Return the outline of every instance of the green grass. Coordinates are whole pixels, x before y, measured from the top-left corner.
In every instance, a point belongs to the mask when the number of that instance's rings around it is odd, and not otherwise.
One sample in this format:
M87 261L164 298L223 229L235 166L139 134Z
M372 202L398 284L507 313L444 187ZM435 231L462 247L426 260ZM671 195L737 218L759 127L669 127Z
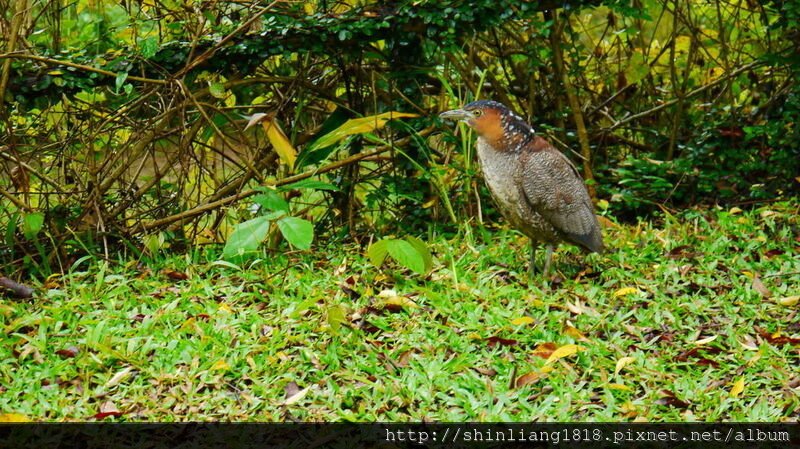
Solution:
M388 263L381 271L368 264L364 249L354 246L324 248L319 241L312 252L270 256L240 270L184 255L148 264L99 264L38 286L44 292L31 303L5 299L0 304L0 322L4 330L0 352L0 413L17 413L33 420L89 420L112 405L122 413L116 420L298 420L585 421L796 420L800 415L800 344L785 337L800 338L799 305L781 299L800 294L798 202L775 204L748 212L689 211L656 224L606 227L607 254L585 256L565 245L556 252L555 267L565 280L545 286L538 280L529 286L526 274L527 242L512 230L489 229L489 241L467 236L430 242L436 258L434 269L425 279ZM578 344L583 351L547 362L547 345ZM773 296L767 298L752 285L756 273ZM170 280L163 269L188 273L187 280ZM514 380L530 373L528 384L514 387ZM493 336L508 340L492 345ZM731 393L738 381L744 389Z

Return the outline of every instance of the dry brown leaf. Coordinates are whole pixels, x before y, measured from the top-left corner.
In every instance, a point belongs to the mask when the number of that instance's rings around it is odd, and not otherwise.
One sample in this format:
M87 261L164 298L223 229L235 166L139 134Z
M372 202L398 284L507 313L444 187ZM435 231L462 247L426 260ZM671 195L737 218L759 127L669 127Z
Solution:
M515 388L519 388L527 385L532 384L540 380L545 375L540 372L531 372L526 374L525 374L518 377L515 382Z
M531 352L536 356L544 359L548 359L551 355L557 348L556 344L551 342L547 342L539 345Z
M757 273L753 278L752 283L753 289L757 291L762 297L767 298L771 298L771 293L766 287L763 283Z

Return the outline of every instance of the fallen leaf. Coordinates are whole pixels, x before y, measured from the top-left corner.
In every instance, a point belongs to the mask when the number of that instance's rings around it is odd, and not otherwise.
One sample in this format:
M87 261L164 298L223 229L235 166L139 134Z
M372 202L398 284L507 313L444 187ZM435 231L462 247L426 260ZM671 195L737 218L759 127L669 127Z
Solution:
M729 212L732 215L738 214L744 211L740 208L738 207L734 207L730 209Z
M56 351L56 354L66 359L67 358L73 358L77 356L80 352L80 350L75 346L70 346L67 348Z
M174 270L170 269L165 269L161 272L170 279L175 280L186 280L189 278L188 274Z
M546 363L549 364L558 360L562 358L570 356L575 354L580 351L586 349L582 347L574 344L567 344L556 349L548 358Z
M381 305L385 308L391 312L398 312L406 308L414 308L418 307L416 303L413 300L406 296L394 296L386 298L382 301Z
M616 364L615 371L615 375L619 374L622 369L628 364L636 360L633 357L627 356L619 359Z
M544 359L548 359L557 348L556 344L551 342L547 342L539 345L533 350L533 355L540 357Z
M677 408L687 408L691 405L688 402L681 400L676 397L674 393L668 390L662 390L661 393L662 397L655 401L656 404L669 406Z
M771 293L766 287L763 283L758 275L754 275L752 282L753 289L757 291L762 297L767 298L771 298Z
M730 396L734 398L736 398L743 392L745 387L744 378L740 378L735 382L734 383L730 391Z
M704 345L709 343L712 342L718 338L718 334L713 336L708 337L700 339L699 339L693 342L693 344L698 345Z
M19 423L32 422L26 415L15 413L0 413L0 423Z
M800 345L800 338L796 338L790 337L783 335L779 332L772 334L763 329L759 328L758 326L754 326L754 328L762 338L763 338L768 342L773 345L783 345L787 344L796 345Z
M525 374L518 377L515 382L515 388L519 388L527 385L532 384L540 380L545 375L540 372L531 372L526 374Z
M311 386L301 390L295 382L291 381L285 388L286 398L281 405L292 405L298 402L304 398L310 390Z
M119 384L129 376L134 370L134 368L129 366L129 367L124 368L118 372L110 379L106 382L105 387L110 388L115 386Z
M119 411L115 405L112 401L104 401L100 406L100 412L94 415L94 418L100 420L110 416L113 417L118 417L123 415L123 413Z
M632 287L625 287L615 291L612 295L612 297L615 298L622 296L638 293L639 293L639 289Z
M230 368L229 364L223 359L220 359L213 364L211 368L213 370L229 370Z
M496 369L489 368L473 367L474 370L480 374L490 377L494 377L497 373Z
M606 387L612 390L627 391L632 391L634 390L630 387L623 384L615 383L610 383L606 385Z
M577 340L585 342L589 342L589 339L584 336L579 330L568 322L565 326L563 331L564 335L571 337Z
M415 348L402 353L399 357L397 362L394 364L398 367L404 367L408 366L411 358L416 352Z
M745 349L753 351L757 351L759 349L757 343L754 338L749 335L744 335L743 337L744 341L739 341L737 340L741 346Z
M518 343L518 341L513 339L507 339L496 336L493 336L485 339L487 341L489 347L493 347L498 344L502 346L516 346Z
M771 216L780 215L778 212L770 210L765 210L760 213L760 217L762 218L766 218Z
M530 317L526 316L518 318L517 318L511 321L511 324L517 326L522 326L530 324L534 322L534 319Z
M800 296L791 296L787 297L781 298L778 299L778 303L783 306L787 306L789 307L797 305L800 300Z
M674 248L668 252L668 257L674 259L685 258L689 258L693 257L697 255L697 253L693 251L689 251L693 248L689 245L681 245Z

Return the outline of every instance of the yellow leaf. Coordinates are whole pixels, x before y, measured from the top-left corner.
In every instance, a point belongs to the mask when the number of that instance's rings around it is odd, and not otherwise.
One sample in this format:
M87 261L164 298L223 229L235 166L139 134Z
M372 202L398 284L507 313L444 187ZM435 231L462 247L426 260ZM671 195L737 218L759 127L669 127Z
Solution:
M225 303L220 303L218 307L218 311L221 312L228 313L232 313L232 309Z
M282 162L288 166L291 172L293 168L297 156L297 152L288 139L282 130L276 122L270 118L268 118L261 123L267 135L268 139L278 154Z
M615 298L622 296L638 293L640 291L636 288L632 287L625 287L618 290L613 293L612 297Z
M619 373L626 365L636 360L633 357L627 356L619 359L616 364L615 371L615 375Z
M18 423L31 422L31 420L26 416L22 414L14 413L0 413L0 423Z
M221 359L214 363L214 365L210 368L213 370L229 370L230 368L229 364L223 359Z
M389 120L406 117L417 117L417 114L398 112L393 111L371 116L354 119L349 120L336 129L323 136L314 143L312 149L320 148L324 148L334 144L346 137L350 135L368 133L383 128Z
M696 345L703 345L711 342L718 338L718 334L713 336L704 338L696 340L694 343Z
M761 218L766 218L771 216L780 215L778 212L770 210L765 210L760 213Z
M570 356L580 351L586 349L582 347L574 344L567 344L556 349L549 357L546 362L547 365L562 358Z
M564 328L564 334L573 338L580 341L588 342L589 340L576 328L568 322Z
M521 326L530 324L534 322L534 319L530 317L525 316L523 317L517 318L511 321L511 324L517 326Z
M744 390L745 386L744 380L745 379L741 378L734 382L734 383L730 391L730 396L734 398L738 397Z
M63 72L59 70L52 70L48 72L48 75L57 76L63 75Z
M192 317L188 319L181 325L180 330L183 331L189 331L193 329L195 327L196 323L196 318Z
M778 299L778 303L781 305L786 306L792 306L797 305L800 300L800 296L788 296L790 297L786 297Z
M632 388L623 384L615 383L610 383L606 385L609 389L613 390L628 391L632 391Z
M471 340L481 340L484 338L480 335L474 332L467 335L467 337Z
M419 306L411 299L405 296L394 296L386 298L383 302L383 306L391 308L393 307L397 308L404 307L414 308Z
M738 207L734 207L729 210L729 212L732 216L733 215L743 212L744 211L740 208Z

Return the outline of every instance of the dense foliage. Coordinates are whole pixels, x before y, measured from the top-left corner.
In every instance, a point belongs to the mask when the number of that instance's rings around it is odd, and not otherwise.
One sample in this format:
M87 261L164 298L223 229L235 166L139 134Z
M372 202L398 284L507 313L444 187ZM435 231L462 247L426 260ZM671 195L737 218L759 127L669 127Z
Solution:
M136 253L226 241L238 223L264 216L264 205L244 199L275 185L286 204L279 219L260 221L275 247L280 224L313 222L328 239L390 234L402 226L431 231L475 217L481 220L495 213L477 176L469 134L453 132L434 117L437 112L475 98L494 98L516 109L577 160L605 210L621 219L700 202L748 204L797 193L800 149L797 35L798 7L790 2L708 2L639 0L602 2L446 1L175 2L170 0L119 3L105 0L0 0L0 107L0 227L4 232L1 261L44 274L71 266L82 254L128 249ZM308 178L336 188L290 188ZM268 114L263 126L245 127L256 112Z

